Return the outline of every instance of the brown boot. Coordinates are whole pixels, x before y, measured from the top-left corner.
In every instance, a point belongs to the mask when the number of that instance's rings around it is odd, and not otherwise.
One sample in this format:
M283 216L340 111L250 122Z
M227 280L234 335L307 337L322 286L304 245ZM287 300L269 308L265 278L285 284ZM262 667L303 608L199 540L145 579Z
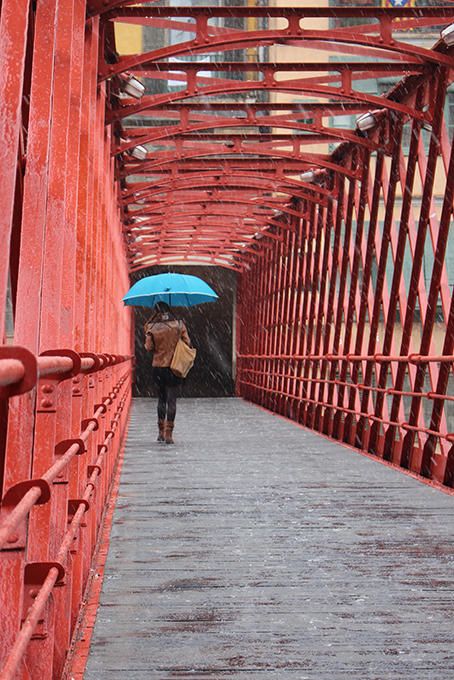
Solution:
M174 441L172 435L174 427L174 421L165 421L165 431L164 436L166 444L174 444Z
M165 420L158 420L158 425L159 431L157 439L158 442L164 442L165 440Z

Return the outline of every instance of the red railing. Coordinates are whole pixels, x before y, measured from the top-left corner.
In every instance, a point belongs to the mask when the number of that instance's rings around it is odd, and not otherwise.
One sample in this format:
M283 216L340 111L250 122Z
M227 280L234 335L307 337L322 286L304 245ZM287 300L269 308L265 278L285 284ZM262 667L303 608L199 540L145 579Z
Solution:
M37 357L22 348L0 348L0 396L9 397L35 390L38 398L34 438L34 456L28 476L10 483L8 478L14 474L15 460L25 454L19 449L10 449L0 513L0 575L2 583L0 636L6 652L0 672L2 680L18 677L20 671L36 678L38 670L50 664L56 677L60 677L82 605L100 529L125 436L130 397L131 357L106 354L80 354L65 351ZM72 419L66 421L65 410L58 407L67 384L71 385ZM64 432L65 439L50 439L53 432ZM79 427L74 430L74 424L79 419Z
M98 64L104 35L98 18L87 19L85 0L53 0L30 4L29 0L4 0L0 12L0 169L2 178L0 196L0 606L0 678L60 678L74 637L91 574L101 524L125 435L131 392L132 313L121 302L130 282L111 152L114 134L106 122L107 85L98 83Z
M406 97L419 108L432 97L433 115L431 131L425 140L420 122L413 120L409 150L402 146L402 118L393 112L384 117L370 136L392 147L392 158L386 162L383 148L372 155L369 150L345 145L337 160L356 173L356 177L325 175L324 186L332 189L332 198L328 205L296 205L306 217L281 217L287 226L284 241L276 242L241 278L238 319L239 333L238 393L317 430L448 486L454 484L454 420L451 376L454 363L454 304L451 291L452 275L447 265L449 228L452 218L454 178L454 157L443 116L448 80L443 68ZM420 189L415 190L417 172Z

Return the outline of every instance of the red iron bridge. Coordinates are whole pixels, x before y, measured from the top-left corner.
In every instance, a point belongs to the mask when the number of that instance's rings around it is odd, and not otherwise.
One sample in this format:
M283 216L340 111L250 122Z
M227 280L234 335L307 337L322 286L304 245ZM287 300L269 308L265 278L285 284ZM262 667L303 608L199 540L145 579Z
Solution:
M454 678L453 574L454 398L454 234L454 2L331 1L282 5L272 0L218 4L137 2L126 0L0 0L0 680L221 678L291 680L420 680ZM138 278L165 271L201 271L221 296L191 327L200 355L178 408L175 447L157 445L141 334L142 312L123 307L122 296ZM229 352L218 361L219 390L210 380L219 342L232 337Z

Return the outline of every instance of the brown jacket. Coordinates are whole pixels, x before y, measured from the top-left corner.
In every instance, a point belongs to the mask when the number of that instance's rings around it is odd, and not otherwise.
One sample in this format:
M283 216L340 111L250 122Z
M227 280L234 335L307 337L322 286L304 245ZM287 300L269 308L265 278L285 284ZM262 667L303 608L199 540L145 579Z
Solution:
M149 351L153 351L153 358L152 365L155 367L169 367L172 361L176 345L180 337L187 345L191 346L189 336L184 322L172 319L158 318L157 319L146 323L145 328L146 337L145 340L145 348Z

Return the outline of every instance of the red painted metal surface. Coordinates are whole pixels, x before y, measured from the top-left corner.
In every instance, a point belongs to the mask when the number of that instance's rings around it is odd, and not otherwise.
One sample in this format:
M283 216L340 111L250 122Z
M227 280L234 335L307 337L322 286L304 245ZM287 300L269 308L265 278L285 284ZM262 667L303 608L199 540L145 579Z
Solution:
M449 309L452 305L446 258L453 203L452 153L442 116L448 82L447 73L442 67L428 82L419 82L413 96L421 110L425 103L432 111L430 140L427 151L422 142L421 124L413 117L410 150L403 154L400 116L391 112L372 134L386 141L370 163L369 150L348 144L336 152L336 160L361 171L353 178L331 176L326 182L338 183L338 193L327 208L313 206L311 218L302 221L294 242L275 243L272 250L241 277L239 319L248 318L239 330L239 393L320 431L436 481L452 486L452 449L454 423L448 386L453 364ZM390 162L385 163L383 151L388 143L393 146ZM420 194L415 191L415 175L419 170ZM437 190L441 206L436 205Z
M450 444L454 427L448 391L451 362L449 331L450 287L445 259L452 209L449 124L443 114L454 61L446 44L417 41L414 32L453 20L453 6L408 8L222 7L125 7L126 3L92 4L89 9L108 23L117 21L181 33L182 37L143 54L109 55L99 69L101 83L107 78L115 89L118 75L127 72L158 84L138 100L114 99L109 116L118 137L114 153L123 190L121 200L132 271L154 264L203 260L240 271L238 393L384 458L448 485L452 480ZM280 60L277 47L271 59L230 61L223 56L228 50L277 44L300 49L294 61ZM364 132L336 125L340 114L357 115L372 110L376 124ZM375 93L366 82L391 77L401 79L386 97ZM314 29L313 19L334 18L338 25ZM137 144L145 146L142 161L130 156ZM231 18L244 21L233 30L222 21ZM339 21L363 18L347 31ZM157 86L164 80L173 84L167 93ZM316 59L302 57L309 49L318 50ZM340 143L336 150L326 153L326 144ZM336 58L319 61L323 50Z
M454 192L454 158L451 150L453 49L435 38L440 26L454 21L454 2L441 7L394 8L358 7L201 7L133 6L126 0L44 0L34 3L3 0L0 17L0 114L2 189L0 196L0 327L4 344L0 349L0 611L0 677L61 677L74 635L125 430L130 396L132 328L131 314L120 305L131 273L155 264L205 263L238 271L238 303L236 313L238 394L330 436L439 483L454 486L454 424L452 386L454 355L454 304L448 263ZM117 22L154 32L155 49L123 55L117 52L114 27ZM145 94L137 99L125 93L125 79L133 77L144 83ZM362 132L350 118L371 112L372 125ZM13 313L5 327L7 297Z
M105 87L97 82L98 53L100 48L99 19L86 19L86 7L83 1L45 0L30 8L28 3L1 4L0 71L0 125L5 142L2 146L2 249L0 255L0 325L3 344L0 354L0 678L61 678L87 587L102 522L126 430L131 391L131 315L120 302L129 282L111 150L111 132L105 125ZM10 280L8 324L5 328L6 288Z

